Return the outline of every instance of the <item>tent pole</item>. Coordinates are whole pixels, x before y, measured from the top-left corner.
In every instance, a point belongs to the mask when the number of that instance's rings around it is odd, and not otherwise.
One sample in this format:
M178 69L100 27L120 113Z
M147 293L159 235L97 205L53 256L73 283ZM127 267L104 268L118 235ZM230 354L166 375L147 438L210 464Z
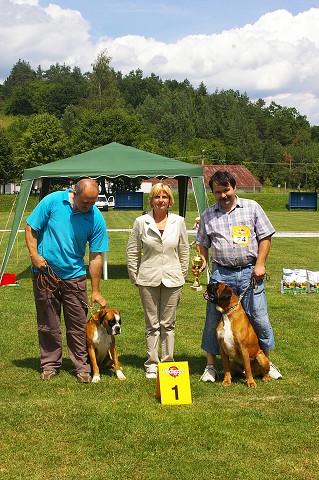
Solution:
M17 234L27 203L33 182L33 180L22 180L21 185L20 192L18 195L18 200L15 213L7 247L0 270L0 279L1 279L11 253Z
M186 214L187 194L187 190L189 177L182 176L178 176L180 177L177 177L178 183L179 203L179 215L185 218Z
M42 200L47 194L48 196L50 184L50 178L45 177L43 178L42 179L42 183L40 195L40 200Z

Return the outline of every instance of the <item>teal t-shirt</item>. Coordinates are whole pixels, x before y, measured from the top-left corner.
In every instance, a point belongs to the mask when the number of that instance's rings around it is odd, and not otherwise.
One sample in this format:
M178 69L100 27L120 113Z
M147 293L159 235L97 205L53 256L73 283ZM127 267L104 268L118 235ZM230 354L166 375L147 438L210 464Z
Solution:
M87 212L75 212L69 200L69 190L53 192L42 199L27 219L27 224L38 233L38 253L45 258L48 263L59 277L63 279L75 278L86 273L84 259L87 243L91 252L101 252L108 251L108 239L105 221L101 213L98 208L94 206Z

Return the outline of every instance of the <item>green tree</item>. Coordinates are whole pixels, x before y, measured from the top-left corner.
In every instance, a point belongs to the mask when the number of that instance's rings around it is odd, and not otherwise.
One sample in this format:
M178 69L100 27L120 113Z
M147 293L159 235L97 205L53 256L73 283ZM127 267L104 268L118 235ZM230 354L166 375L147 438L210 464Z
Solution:
M183 86L179 88L173 84L164 85L159 96L153 97L147 96L143 104L137 110L141 118L144 130L149 132L149 134L160 142L169 143L173 143L184 145L195 135L194 118L195 114L194 109L194 91Z
M143 80L143 71L139 69L135 70L137 71L132 71L127 75L121 78L117 77L119 80L119 87L124 97L126 105L129 105L135 108L143 102L145 97L145 90Z
M33 83L29 83L27 84L17 85L8 99L5 105L4 110L6 114L11 115L31 115L37 113L37 109L34 104L35 84Z
M49 163L63 158L67 143L67 139L61 125L61 122L53 115L46 113L43 114L35 115L32 119L28 128L22 136L19 148L20 156L24 159L23 164L23 168L29 168L43 164Z
M74 121L74 125L72 129L72 134L70 139L72 154L79 153L113 142L117 142L127 145L132 145L137 142L142 134L142 129L140 121L137 115L128 113L125 109L117 108L118 109L107 110L101 113L94 110L90 110L86 109L82 110Z
M319 160L317 160L312 166L309 177L310 182L313 187L315 192L316 192L319 186Z
M13 159L13 154L5 129L0 128L0 181L3 186L3 192L5 184L13 182L16 180L18 172L16 165Z
M226 163L226 159L227 149L223 142L219 140L214 140L210 142L209 142L207 146L202 153L204 159L204 163L209 164L224 164Z
M159 95L163 85L163 81L154 73L150 73L152 74L148 77L143 78L144 90L144 99L147 95L151 95L153 97L155 97Z
M110 66L111 57L108 56L104 49L103 51L99 53L95 61L92 65L93 69L92 73L87 74L88 80L88 96L87 101L90 105L90 109L91 107L100 113L106 109L117 107L123 104L123 100L120 92L118 88L115 72Z
M87 91L87 83L79 68L75 67L73 70L68 66L57 63L44 72L43 77L45 81L41 82L41 88L38 89L35 99L37 106L37 111L40 113L49 112L61 117L68 106L77 105L86 97Z
M30 63L20 59L12 68L9 75L3 84L3 94L6 100L10 96L16 87L24 85L33 82L36 78L36 72L31 68Z
M61 118L67 106L73 105L77 105L86 98L87 88L87 82L78 67L72 69L65 65L58 64L52 65L48 70L44 71L39 68L32 81L31 80L18 83L12 91L5 105L5 113L15 115L30 115L36 113L52 113Z
M78 109L78 108L72 105L69 105L65 110L61 120L64 131L68 137L71 137L73 129L74 128L76 124L76 120Z
M209 94L202 81L196 90L187 79L181 82L173 79L163 81L154 74L144 78L140 68L125 75L114 71L110 65L111 59L104 50L98 56L92 65L92 72L82 75L79 68L72 68L57 63L44 72L40 66L35 73L26 62L19 61L14 67L6 82L6 90L9 94L4 107L6 113L29 116L33 120L33 115L46 112L51 113L60 118L64 133L68 138L64 151L68 156L95 148L113 141L146 149L166 156L186 159L196 164L202 161L206 163L244 164L249 166L261 181L291 185L308 184L308 175L311 165L318 159L319 127L310 127L309 122L294 108L283 107L273 102L267 107L263 99L251 102L246 94L235 90L219 91ZM27 126L20 121L12 129L8 127L8 136L15 158L21 158L21 141ZM292 165L285 163L284 153L291 161Z
M149 95L152 97L157 96L160 92L162 88L163 83L159 77L152 73L149 77L143 78L143 72L140 68L134 71L131 71L128 75L122 76L120 72L117 73L118 86L125 100L125 104L134 108L136 108L144 102L145 98Z
M138 139L142 133L141 123L139 118L135 113L130 114L127 110L120 108L116 108L118 109L106 110L101 116L104 140L103 145L112 142L116 142L128 145L133 145Z
M319 126L317 126L315 125L311 127L311 139L315 142L319 143Z
M53 114L60 118L64 113L67 107L78 104L81 100L79 94L71 81L64 84L49 81L45 81L40 84L37 89L34 96L33 101L34 108L37 113L45 113L45 112Z
M137 191L140 187L142 180L139 178L131 178L123 176L124 177L119 177L111 180L111 191L114 195L117 191L129 191L133 192Z
M295 108L291 108L283 107L279 105L272 101L268 109L272 117L272 121L270 135L279 141L281 145L286 146L293 143L298 140L296 136L301 129L308 129L310 128L309 124L304 116L301 116Z
M9 140L11 146L13 150L15 158L18 154L17 155L17 151L19 143L23 134L28 128L33 117L19 115L21 116L15 117L14 121L10 124L6 130L6 134Z
M103 126L100 113L92 109L83 109L80 111L75 113L75 115L71 132L70 143L70 150L69 155L72 155L85 152L97 147L104 145L104 141Z

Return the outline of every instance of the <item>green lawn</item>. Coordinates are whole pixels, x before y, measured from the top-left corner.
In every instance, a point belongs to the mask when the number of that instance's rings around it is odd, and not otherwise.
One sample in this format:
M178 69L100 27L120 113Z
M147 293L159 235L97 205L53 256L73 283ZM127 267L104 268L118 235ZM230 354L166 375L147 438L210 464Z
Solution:
M63 371L49 383L39 380L39 353L28 257L21 232L10 258L6 272L16 272L20 283L19 288L5 287L0 289L2 319L0 332L1 358L0 380L1 386L1 448L0 478L8 480L78 480L82 479L153 480L227 480L234 479L257 480L312 480L319 477L318 429L319 419L319 398L317 386L319 363L317 340L319 316L317 295L284 295L279 293L282 267L319 269L318 238L274 238L267 266L270 279L267 284L269 311L277 344L271 359L281 368L284 379L265 384L257 378L257 390L247 389L244 379L238 378L230 388L222 387L220 380L214 385L198 382L206 361L200 345L205 313L205 302L201 293L190 290L194 278L189 274L179 309L176 330L176 360L189 361L193 404L185 406L162 406L155 396L155 381L145 380L143 368L145 357L143 314L136 287L129 283L125 262L125 248L129 233L110 232L109 280L101 282L101 288L109 306L119 308L122 316L122 334L117 338L120 360L127 380L122 383L105 371L99 384L80 385L71 374L72 367L65 350ZM318 212L267 211L278 231L319 231ZM109 228L130 228L138 212L109 211L104 214ZM9 213L0 210L0 228L4 228ZM196 213L193 209L186 217L188 229L193 223ZM8 235L4 234L0 247L0 255L2 259Z

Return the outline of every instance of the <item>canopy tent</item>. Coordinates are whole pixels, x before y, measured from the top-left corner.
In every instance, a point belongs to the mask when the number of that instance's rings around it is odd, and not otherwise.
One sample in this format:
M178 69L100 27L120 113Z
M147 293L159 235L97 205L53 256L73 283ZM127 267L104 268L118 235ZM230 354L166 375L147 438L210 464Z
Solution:
M188 182L191 178L199 214L206 208L206 201L202 166L197 166L113 142L90 151L47 164L27 169L24 172L11 232L5 254L0 271L1 278L10 255L25 209L34 181L38 179L42 179L41 199L49 192L50 179L65 178L76 180L86 177L98 179L102 177L110 179L122 176L163 179L168 178L174 178L178 179L179 209L180 215L185 216L187 198Z

